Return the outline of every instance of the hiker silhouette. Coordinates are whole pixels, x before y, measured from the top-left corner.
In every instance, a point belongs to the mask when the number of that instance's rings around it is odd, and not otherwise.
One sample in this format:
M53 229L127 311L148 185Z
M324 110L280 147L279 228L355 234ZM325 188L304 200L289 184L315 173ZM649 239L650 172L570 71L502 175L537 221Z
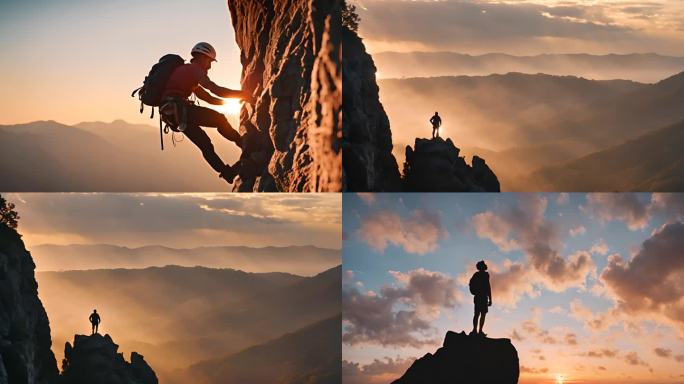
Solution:
M473 329L470 334L473 335L478 334L482 336L487 336L483 332L483 328L486 315L488 311L488 307L492 305L491 288L489 280L489 275L486 271L488 267L484 261L479 261L476 265L477 270L470 279L469 286L470 291L474 296L474 306ZM479 333L477 329L478 319L479 317Z
M94 309L92 314L89 316L89 320L92 326L92 334L94 334L98 333L98 328L99 324L101 321L99 314L98 314L96 309Z
M432 129L433 129L432 133L432 137L433 139L437 137L439 137L439 129L441 126L442 122L441 118L438 114L438 112L435 112L435 114L429 120L432 125Z
M187 64L182 57L172 54L165 55L153 66L145 80L143 86L135 90L131 96L137 93L141 103L140 112L143 113L143 104L153 106L151 118L153 115L155 106L159 108L161 145L163 151L163 132L173 131L182 133L199 148L205 160L223 178L230 184L239 171L239 162L232 166L223 162L216 153L210 138L201 127L216 128L223 137L235 143L238 147L242 147L242 138L237 130L232 127L224 115L212 109L200 106L189 99L193 94L199 99L213 105L224 105L222 98L252 99L250 95L240 90L232 90L218 85L209 79L208 72L217 55L214 47L205 42L199 42L191 49L191 61ZM165 126L162 130L162 121Z

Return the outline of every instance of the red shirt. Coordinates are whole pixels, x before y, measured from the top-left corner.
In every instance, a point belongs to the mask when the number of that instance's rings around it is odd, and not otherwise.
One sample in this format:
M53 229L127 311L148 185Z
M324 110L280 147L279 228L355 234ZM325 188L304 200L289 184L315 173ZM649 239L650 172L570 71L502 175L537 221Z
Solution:
M207 74L207 70L195 63L188 63L180 66L173 71L168 81L162 97L175 96L185 98L190 97L197 87L202 83L206 84L209 80Z

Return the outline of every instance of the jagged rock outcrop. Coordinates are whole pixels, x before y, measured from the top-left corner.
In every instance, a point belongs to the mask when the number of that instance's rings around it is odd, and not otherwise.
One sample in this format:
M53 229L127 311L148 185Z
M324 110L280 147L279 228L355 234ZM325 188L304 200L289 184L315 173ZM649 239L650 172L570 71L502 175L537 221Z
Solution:
M56 381L58 374L55 357L51 350L51 339L48 318L37 293L37 283L34 276L35 264L16 231L0 223L0 383L17 383L50 384Z
M428 353L421 358L416 360L400 379L395 380L392 384L461 384L517 384L519 375L519 362L517 352L509 339L493 339L477 336L468 336L465 332L457 333L450 331L446 334L443 346L433 354Z
M450 139L445 140L439 137L434 139L426 139L416 138L414 147L406 146L406 160L403 173L404 189L408 191L425 192L500 192L500 185L498 179L482 158L473 155L472 165L468 165L463 158L459 156L460 149L456 147Z
M130 362L126 362L122 353L118 353L118 345L114 343L109 335L92 334L94 335L75 335L73 346L68 342L65 344L64 357L62 364L62 379L61 384L90 384L94 383L111 384L158 384L158 380L154 371L145 361L142 355L132 351Z
M379 99L379 91L375 76L376 68L371 57L366 51L362 41L355 32L343 27L343 43L344 47L343 60L343 148L344 153L343 164L343 179L344 189L350 191L370 191L377 192L401 190L401 181L397 163L392 151L393 146L389 120Z
M341 150L342 126L341 21L341 0L227 0L243 67L241 87L252 95L253 100L245 105L240 114L240 131L245 137L239 177L234 185L234 191L340 191L342 187L342 154Z

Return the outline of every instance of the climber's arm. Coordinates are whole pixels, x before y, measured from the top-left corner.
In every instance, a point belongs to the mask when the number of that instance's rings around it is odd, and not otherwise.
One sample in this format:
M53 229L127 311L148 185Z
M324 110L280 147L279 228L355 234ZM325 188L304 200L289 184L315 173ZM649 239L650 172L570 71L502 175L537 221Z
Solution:
M243 92L239 90L232 90L218 85L209 79L207 75L205 74L199 78L199 84L207 90L216 95L223 98L243 98Z
M205 89L201 87L197 87L194 91L194 93L198 98L207 102L210 104L215 105L223 105L223 100L215 97L210 94Z

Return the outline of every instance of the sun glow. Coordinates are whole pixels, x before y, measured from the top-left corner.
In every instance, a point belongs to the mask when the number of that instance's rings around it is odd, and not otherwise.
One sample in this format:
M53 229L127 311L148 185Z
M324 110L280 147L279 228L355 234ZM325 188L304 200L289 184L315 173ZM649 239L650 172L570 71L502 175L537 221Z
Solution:
M241 101L238 99L225 99L223 105L215 106L214 105L214 109L224 114L231 115L239 115L241 107Z
M565 384L566 382L566 380L564 376L560 374L559 373L556 377L556 379L555 383L558 384Z

